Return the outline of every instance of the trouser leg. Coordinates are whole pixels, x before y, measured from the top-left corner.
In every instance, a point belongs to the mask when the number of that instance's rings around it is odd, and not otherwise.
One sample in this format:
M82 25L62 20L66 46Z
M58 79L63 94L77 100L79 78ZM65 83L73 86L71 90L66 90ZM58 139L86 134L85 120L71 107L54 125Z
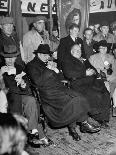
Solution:
M9 93L7 94L8 104L8 112L13 113L19 114L22 115L22 99L21 95L13 93Z
M39 106L37 108L37 104L35 98L31 96L23 95L22 94L23 106L24 110L24 114L27 118L28 120L28 126L29 130L37 129L39 132L39 137L41 138L45 137L43 130L42 125L38 123L38 119L40 115L40 111Z

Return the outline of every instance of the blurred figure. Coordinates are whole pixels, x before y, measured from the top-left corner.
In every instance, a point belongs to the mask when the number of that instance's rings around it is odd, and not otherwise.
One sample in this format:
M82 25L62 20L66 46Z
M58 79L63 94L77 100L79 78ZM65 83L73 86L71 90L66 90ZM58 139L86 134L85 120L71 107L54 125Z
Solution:
M55 25L52 30L52 36L50 38L50 49L53 53L58 51L57 50L57 49L59 45L59 39L60 41L59 36L59 34L58 29Z
M72 24L73 23L77 24L79 27L80 29L81 21L81 13L79 9L75 8L68 14L68 15L66 19L65 25L67 33L68 35L69 33L69 28Z
M0 113L0 154L3 155L7 154L8 155L27 155L29 154L25 151L24 150L27 138L26 136L26 132L24 126L13 117L12 114L6 113L7 114L3 113Z
M95 25L94 23L94 35L97 35L100 31L99 27L100 29L100 24L96 23Z

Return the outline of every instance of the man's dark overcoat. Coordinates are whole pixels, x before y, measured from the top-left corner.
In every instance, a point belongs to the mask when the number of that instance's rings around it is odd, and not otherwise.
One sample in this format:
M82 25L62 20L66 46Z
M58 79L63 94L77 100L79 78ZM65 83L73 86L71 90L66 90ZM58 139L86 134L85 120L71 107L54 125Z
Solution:
M58 61L58 67L61 71L62 69L62 63L67 55L69 54L71 49L74 44L76 44L76 43L81 45L82 55L84 58L85 56L84 51L83 42L81 38L77 37L76 41L74 42L70 35L69 35L66 37L61 39L60 42L60 43L58 47L58 53L57 57Z
M64 84L60 81L59 80L57 73L47 68L44 62L43 62L36 56L32 61L27 64L27 71L30 78L33 84L39 89L40 97L42 102L42 106L45 113L49 121L53 127L60 127L68 125L73 122L76 121L82 121L81 119L85 117L87 114L89 110L88 103L85 97L83 97L80 93L72 91L63 85Z
M102 80L97 80L95 76L86 76L86 69L92 67L89 62L90 61L83 61L83 62L78 59L74 57L70 54L71 55L65 58L63 65L63 72L65 77L70 80L70 86L72 89L81 93L88 98L89 104L92 110L91 113L91 115L95 115L96 116L92 116L97 120L104 120L108 121L109 120L110 102L110 96Z

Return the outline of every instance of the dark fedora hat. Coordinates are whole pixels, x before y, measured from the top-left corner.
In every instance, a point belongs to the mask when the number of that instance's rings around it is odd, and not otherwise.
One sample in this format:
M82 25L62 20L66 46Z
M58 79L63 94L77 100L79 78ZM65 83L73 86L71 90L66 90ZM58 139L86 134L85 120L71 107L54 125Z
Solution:
M36 50L32 53L38 54L36 53L48 54L52 54L52 51L51 53L50 48L48 44L40 44L37 49L38 50Z
M3 46L3 50L4 51L0 52L0 56L1 55L6 58L16 57L16 56L20 55L20 54L19 50L18 52L16 46L14 45L5 45Z

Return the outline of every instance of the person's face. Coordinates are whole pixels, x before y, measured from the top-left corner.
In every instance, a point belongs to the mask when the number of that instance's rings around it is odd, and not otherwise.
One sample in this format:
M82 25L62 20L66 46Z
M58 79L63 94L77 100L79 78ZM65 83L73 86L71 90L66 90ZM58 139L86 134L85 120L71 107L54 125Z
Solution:
M94 26L94 30L97 34L99 32L99 28L100 24L95 24Z
M14 65L16 58L17 57L13 57L11 58L5 58L5 61L6 65L10 66L14 66Z
M105 35L107 35L109 31L109 26L102 26L101 28L101 32Z
M12 144L11 140L10 139L9 131L7 130L3 130L1 127L0 130L0 154L10 153L11 152Z
M70 30L70 35L75 38L77 38L79 33L79 28L78 27L74 27L74 28Z
M89 25L89 28L93 30L94 32L94 25Z
M102 54L106 54L107 52L107 47L100 46L99 48L99 52Z
M86 32L85 30L84 38L85 36L86 40L92 40L93 36L93 34L92 30L87 30Z
M72 56L78 59L81 58L81 47L78 45L74 45L71 50L71 52Z
M14 28L13 24L3 24L1 27L3 32L7 35L10 36L12 33Z
M44 31L45 27L45 23L44 20L41 20L37 21L35 24L34 22L34 27L40 32Z
M74 16L73 19L73 23L74 23L78 25L79 23L80 17L79 19L79 14L78 14Z
M38 57L44 62L47 62L48 61L50 57L49 54L38 53Z
M54 31L52 31L53 36L58 37L58 31L56 30Z

